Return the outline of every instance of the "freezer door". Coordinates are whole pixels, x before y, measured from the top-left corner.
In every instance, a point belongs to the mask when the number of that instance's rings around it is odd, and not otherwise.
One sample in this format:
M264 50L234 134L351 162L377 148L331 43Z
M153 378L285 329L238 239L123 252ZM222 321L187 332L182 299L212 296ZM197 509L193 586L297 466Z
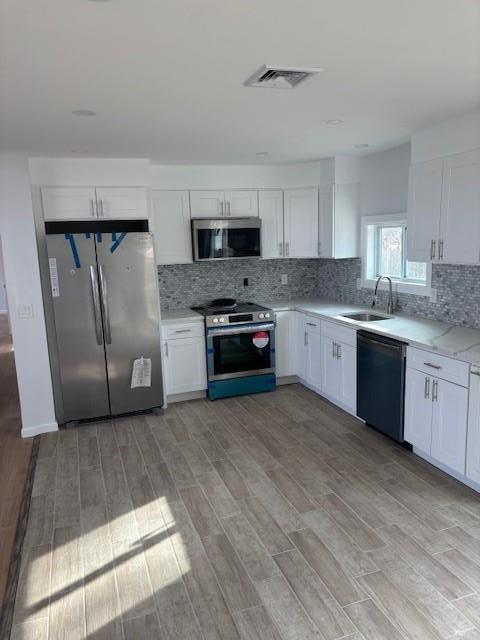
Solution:
M158 283L152 236L145 232L116 232L96 234L96 241L104 327L110 400L112 415L156 407L163 405L163 397L160 352ZM131 377L134 360L142 357L151 359L151 387L131 388Z
M93 234L77 233L55 233L46 237L48 251L58 353L64 410L61 422L104 416L110 413L99 293L96 255Z

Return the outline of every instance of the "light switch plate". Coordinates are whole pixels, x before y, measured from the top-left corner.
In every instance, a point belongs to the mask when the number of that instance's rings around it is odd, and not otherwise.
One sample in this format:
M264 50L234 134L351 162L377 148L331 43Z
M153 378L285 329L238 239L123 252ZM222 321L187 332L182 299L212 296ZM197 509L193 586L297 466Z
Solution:
M23 303L25 304L18 304L16 308L16 317L19 319L29 319L33 318L33 305L28 303Z
M282 274L281 277L281 284L283 285L287 285L288 283L288 275L286 274Z

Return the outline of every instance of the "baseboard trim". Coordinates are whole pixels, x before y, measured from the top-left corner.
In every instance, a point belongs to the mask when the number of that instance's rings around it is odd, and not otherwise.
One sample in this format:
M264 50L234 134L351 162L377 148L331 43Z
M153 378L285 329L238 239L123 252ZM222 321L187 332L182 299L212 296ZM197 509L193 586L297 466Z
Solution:
M279 386L298 383L301 380L295 375L288 375L290 376L277 377L276 382L277 386Z
M204 398L207 396L206 391L201 390L201 391L188 392L179 394L167 395L167 403L174 403Z
M34 437L41 434L46 433L53 432L58 430L58 424L55 422L49 423L26 428L22 428L21 433L21 437L24 438Z

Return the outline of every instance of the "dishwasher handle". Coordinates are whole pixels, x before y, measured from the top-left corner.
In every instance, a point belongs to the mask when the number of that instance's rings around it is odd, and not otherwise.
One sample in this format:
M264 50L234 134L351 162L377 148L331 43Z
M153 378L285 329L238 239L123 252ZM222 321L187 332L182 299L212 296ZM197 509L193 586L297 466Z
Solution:
M392 358L403 359L406 357L406 343L391 339L382 337L367 332L359 331L357 333L357 347L367 348L384 353Z

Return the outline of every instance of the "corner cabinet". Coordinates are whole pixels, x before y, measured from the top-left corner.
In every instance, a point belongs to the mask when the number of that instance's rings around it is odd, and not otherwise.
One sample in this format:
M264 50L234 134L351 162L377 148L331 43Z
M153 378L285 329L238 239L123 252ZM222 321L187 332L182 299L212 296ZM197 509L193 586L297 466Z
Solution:
M339 183L325 186L319 189L319 232L318 255L324 258L354 258L360 255L359 239L360 235L360 216L359 183Z
M467 478L475 483L480 487L480 369L477 367L472 367L470 375L469 400L468 425L466 471Z
M171 401L173 396L188 393L205 391L207 387L206 360L204 327L203 322L193 322L189 323L169 324L161 326L164 376L167 399Z
M45 220L63 220L74 219L79 220L97 218L132 218L145 219L149 217L146 188L140 187L113 187L109 188L103 187L41 187L43 212Z
M450 358L408 347L405 400L405 440L443 466L460 474L465 474L466 462L468 398L468 364Z
M305 258L318 257L318 189L313 188L305 189L292 189L284 191L284 243L283 256L289 258Z
M152 191L152 227L157 264L179 264L192 262L192 250L190 220L189 196L188 191Z

